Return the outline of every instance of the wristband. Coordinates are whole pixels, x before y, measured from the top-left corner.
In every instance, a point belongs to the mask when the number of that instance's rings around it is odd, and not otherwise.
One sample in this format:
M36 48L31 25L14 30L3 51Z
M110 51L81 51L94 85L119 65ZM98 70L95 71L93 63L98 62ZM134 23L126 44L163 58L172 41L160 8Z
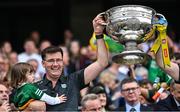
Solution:
M103 34L99 35L94 36L97 38L95 39L103 39Z

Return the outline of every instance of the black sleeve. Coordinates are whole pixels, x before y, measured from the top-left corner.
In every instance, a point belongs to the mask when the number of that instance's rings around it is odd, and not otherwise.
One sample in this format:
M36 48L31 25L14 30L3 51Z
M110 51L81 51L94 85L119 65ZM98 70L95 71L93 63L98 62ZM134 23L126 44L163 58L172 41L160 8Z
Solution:
M76 72L75 72L74 76L76 77L78 85L79 85L80 90L88 86L89 84L86 85L85 83L84 74L84 69L81 70Z

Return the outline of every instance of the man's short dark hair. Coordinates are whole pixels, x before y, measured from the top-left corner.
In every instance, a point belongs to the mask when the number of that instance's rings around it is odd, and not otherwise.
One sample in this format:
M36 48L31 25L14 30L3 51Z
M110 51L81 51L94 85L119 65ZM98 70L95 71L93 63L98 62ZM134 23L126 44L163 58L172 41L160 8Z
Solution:
M61 48L56 46L52 46L45 48L41 53L42 60L45 60L46 56L46 54L48 54L60 52L62 55L63 57L63 52Z
M126 78L123 80L122 81L120 85L121 90L123 88L121 87L125 84L134 82L138 84L139 85L137 81L135 79L131 78Z

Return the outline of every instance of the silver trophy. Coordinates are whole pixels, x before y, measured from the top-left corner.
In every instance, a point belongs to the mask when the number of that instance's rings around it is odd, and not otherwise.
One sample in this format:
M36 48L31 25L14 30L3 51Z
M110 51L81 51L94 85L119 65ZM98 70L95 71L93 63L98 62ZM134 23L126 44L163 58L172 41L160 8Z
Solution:
M105 19L106 25L106 33L114 40L124 45L125 46L125 50L122 52L113 56L112 59L114 62L122 64L129 64L127 65L142 63L149 58L148 54L139 49L138 49L137 45L143 42L145 42L146 39L151 37L154 33L153 26L153 19L156 15L156 11L150 7L138 5L123 5L121 6L117 6L110 9L105 12L103 12L103 15Z

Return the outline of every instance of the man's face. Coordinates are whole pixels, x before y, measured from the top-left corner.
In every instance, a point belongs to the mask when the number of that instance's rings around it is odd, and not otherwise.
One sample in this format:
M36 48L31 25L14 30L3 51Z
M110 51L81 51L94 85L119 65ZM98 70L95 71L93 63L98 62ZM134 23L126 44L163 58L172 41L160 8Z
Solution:
M45 61L44 59L42 63L44 67L45 68L47 73L46 72L47 78L54 79L55 79L59 78L63 70L63 58L61 53L59 52L55 53L51 53L47 54L46 55Z
M122 91L121 89L122 93L122 94L127 102L131 104L135 103L135 102L139 101L139 97L141 93L138 85L136 82L129 82L131 83L127 83L122 86Z
M180 103L180 84L175 84L174 87L174 91L173 89L172 94L179 103Z
M101 103L99 99L94 99L96 100L90 100L86 102L86 107L84 111L85 112L102 112L102 108Z
M27 41L24 46L25 52L29 53L33 53L35 50L36 49L35 44L33 41Z
M8 88L1 84L0 85L0 104L1 104L5 101L9 101L9 92Z

